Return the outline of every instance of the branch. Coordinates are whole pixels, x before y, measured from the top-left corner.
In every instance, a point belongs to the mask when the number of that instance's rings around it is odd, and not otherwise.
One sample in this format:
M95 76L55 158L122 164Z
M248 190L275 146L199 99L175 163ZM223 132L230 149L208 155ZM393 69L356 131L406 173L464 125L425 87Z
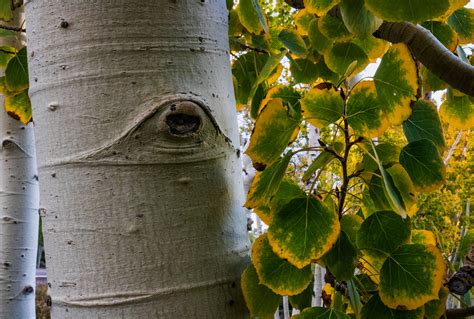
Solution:
M450 319L459 318L463 318L468 317L472 315L474 315L474 306L472 306L467 308L451 309L447 309L446 312L446 318Z
M285 0L285 4L286 3L290 6L295 9L303 9L305 7L304 4L303 0Z
M19 27L14 27L2 25L0 25L0 29L8 30L18 32L26 32L26 29Z
M374 34L374 36L388 41L394 43L398 43L402 42L406 44L414 56L426 67L434 74L457 90L469 95L474 96L474 67L464 62L442 45L433 35L429 30L406 22L384 22Z

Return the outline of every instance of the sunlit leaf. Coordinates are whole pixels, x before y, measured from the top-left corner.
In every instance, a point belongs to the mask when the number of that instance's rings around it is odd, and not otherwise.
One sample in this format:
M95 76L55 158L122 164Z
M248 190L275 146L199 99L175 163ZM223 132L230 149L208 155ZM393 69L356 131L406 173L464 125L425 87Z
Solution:
M366 218L362 224L357 234L357 247L371 256L378 257L386 256L402 245L409 242L411 233L411 222L409 218L404 219L399 215L392 211L379 211Z
M376 89L373 81L365 81L360 83L352 90L347 102L347 120L352 129L359 135L370 137L374 137L382 135L389 127L389 123L382 108L382 104L377 95Z
M333 7L338 4L341 0L303 0L306 10L319 16L321 16L325 14Z
M246 268L241 277L241 282L242 292L247 306L251 314L259 318L266 319L274 319L274 314L280 303L281 297L265 286L259 283L259 279L256 270L252 264Z
M449 293L449 289L445 287L441 287L441 288L438 295L439 299L436 300L432 300L428 302L424 305L425 314L424 314L426 319L440 319L443 315L446 309L446 301L448 297Z
M297 28L297 32L301 35L308 35L309 25L313 19L315 19L314 13L310 13L307 9L302 9L297 12L294 16L294 18L295 24Z
M378 294L374 294L362 308L361 319L375 319L373 318L382 319L424 319L424 308L422 307L418 308L414 310L400 310L392 309L388 307L383 303Z
M307 54L308 51L305 43L303 39L296 31L287 29L283 29L279 34L279 39L290 51L298 56L303 57Z
M391 254L386 260L383 265L380 274L380 297L384 304L390 308L395 309L400 306L404 307L408 310L413 310L422 306L429 301L438 298L438 293L442 285L445 271L444 260L440 252L436 247L431 245L408 244L400 247Z
M377 16L388 21L401 21L420 22L441 16L443 14L449 9L449 0L430 0L428 4L425 0L400 0L396 1L378 0L366 0L367 7Z
M416 141L422 139L427 139L432 141L438 148L442 152L446 148L446 144L442 126L436 107L432 102L424 100L418 100L412 107L412 114L409 119L406 120L403 125L403 129L408 142Z
M385 262L386 257L385 256L381 256L377 257L369 255L365 255L359 259L360 262L362 266L361 272L365 275L367 275L370 280L374 283L378 285L380 282L380 271L384 262ZM376 288L372 290L377 290L377 288Z
M277 294L290 296L299 294L307 288L313 277L310 265L300 269L291 264L287 261L277 256L272 250L267 238L267 234L263 234L254 242L252 249L252 262L256 270L261 283L268 287Z
M262 110L257 118L253 132L251 137L249 146L246 152L252 160L255 167L260 167L269 165L276 161L290 142L295 132L299 127L300 119L294 118L289 115L288 110L283 104L283 99L276 98L271 100Z
M28 124L32 118L32 109L30 100L28 94L27 90L25 90L20 93L13 95L6 95L4 102L4 108L7 113L12 117L20 121L24 124Z
M338 120L344 112L344 102L337 90L332 89L323 89L313 88L301 99L301 103L303 115L306 120L316 127L322 128L323 127Z
M385 169L388 176L398 202L401 206L403 210L408 216L412 217L418 211L417 202L416 191L410 177L406 171L401 165L397 163Z
M258 87L258 85L262 83L268 79L280 64L281 59L285 56L287 52L285 51L284 51L276 55L269 57L259 73L255 82L249 94L249 99L252 99Z
M10 0L0 0L0 19L6 21L10 21L13 17L12 5L12 1Z
M15 92L19 92L28 88L29 84L28 76L27 53L26 47L24 47L13 57L9 61L7 65L5 70L5 74L6 84L9 91Z
M303 268L313 260L317 259L327 252L336 241L339 235L340 226L336 212L327 208L324 204L313 198L308 197L295 199L290 202L276 213L268 230L268 237L274 251L282 258L286 259L299 268Z
M237 9L236 9L239 15L240 21L243 26L250 32L255 34L259 34L263 30L268 33L268 26L264 15L259 5L257 0L240 0Z
M288 165L293 153L289 152L282 159L278 160L261 172L257 172L250 187L246 202L244 206L248 208L253 208L263 206L267 204L278 190L281 182L285 174Z
M322 33L321 32L319 28L319 22L318 24L319 19L313 19L310 23L309 25L308 36L310 40L312 47L313 48L321 54L323 54L327 53L331 49L333 41L329 39Z
M411 238L412 243L417 244L429 244L435 246L436 246L436 238L432 231L427 230L423 230L415 229L416 230L412 230L412 240Z
M474 127L474 104L471 99L467 96L463 95L464 96L453 96L445 100L442 105L439 112L442 120L450 125L451 127L459 129L468 129Z
M405 44L394 44L384 56L375 74L374 79L378 95L382 103L383 108L391 124L399 125L411 115L410 101L415 100L418 87L418 79L416 66L409 50Z
M458 43L458 37L456 33L449 25L438 21L427 21L422 24L423 27L427 29L446 47L453 52L455 51Z
M383 21L379 18L375 17L371 12L367 10L364 0L342 0L340 4L342 18L347 29L351 32L363 38L371 36L378 28Z
M448 19L448 24L455 30L459 37L461 44L472 43L474 42L474 9L462 8L453 13Z
M337 42L341 42L350 40L354 36L346 27L342 19L340 19L328 14L323 16L318 19L318 27L322 34L327 38Z
M335 277L336 279L341 280L348 280L353 277L356 266L357 260L357 251L356 249L345 232L341 231L338 239L334 245L321 259L324 264Z
M335 43L331 49L324 57L325 62L330 69L336 73L341 75L344 74L353 61L357 61L357 66L354 71L354 73L358 73L364 69L368 63L368 58L364 51L354 43Z
M401 150L399 162L405 169L409 175L416 189L422 192L432 191L438 188L443 184L445 176L445 167L436 147L430 140L424 139L410 143Z
M344 313L336 310L332 308L312 307L313 308L308 308L304 310L299 314L291 317L291 319L348 319L352 318L350 317Z
M374 62L377 59L383 56L389 48L389 42L381 39L376 38L373 36L367 36L369 37L361 38L357 37L352 40L352 42L359 46L365 52L368 57L370 62Z
M290 86L278 85L271 88L267 93L265 99L261 103L261 109L272 99L279 98L283 100L284 104L288 105L297 111L301 107L299 106L300 102L300 94L293 88Z
M290 61L290 71L292 75L296 82L303 83L311 83L315 81L319 76L319 69L317 65L308 59L294 59Z

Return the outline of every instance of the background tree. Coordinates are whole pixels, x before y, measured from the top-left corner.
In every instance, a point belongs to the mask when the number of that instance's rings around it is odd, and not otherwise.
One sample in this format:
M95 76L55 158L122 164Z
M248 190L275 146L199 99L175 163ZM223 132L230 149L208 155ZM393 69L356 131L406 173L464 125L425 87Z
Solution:
M26 57L25 40L23 27L24 23L23 8L17 1L2 1L0 7L0 65L2 76L0 80L1 93L0 104L5 107L6 112L0 112L0 293L0 318L35 318L35 281L36 257L38 234L38 220L39 194L33 128L31 121L31 110L28 97L28 75L26 69Z
M51 287L53 318L241 318L247 315L239 287L239 276L248 262L248 243L240 173L239 144L228 52L227 13L224 1L98 1L28 1L26 6L31 96L35 118L42 203L45 212L43 220L49 282Z

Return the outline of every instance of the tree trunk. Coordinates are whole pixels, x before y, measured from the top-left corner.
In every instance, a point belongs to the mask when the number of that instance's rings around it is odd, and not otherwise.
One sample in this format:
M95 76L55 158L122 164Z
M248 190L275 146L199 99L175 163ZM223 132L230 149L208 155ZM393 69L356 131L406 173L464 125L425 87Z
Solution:
M26 5L31 93L37 132L37 144L43 208L47 209L43 223L49 282L51 286L53 318L88 318L243 318L247 316L240 290L239 277L248 262L248 244L241 177L239 142L228 52L226 3L222 0L154 1L123 0L109 1L57 0L46 1L30 0Z
M0 94L0 318L35 318L35 277L38 231L38 217L39 199L38 178L36 166L33 123L25 125L9 116L3 109L4 97ZM15 9L13 21L2 23L14 28L20 26L23 19L22 7ZM0 38L2 46L6 45L20 49L22 43L21 34L18 32L18 38Z

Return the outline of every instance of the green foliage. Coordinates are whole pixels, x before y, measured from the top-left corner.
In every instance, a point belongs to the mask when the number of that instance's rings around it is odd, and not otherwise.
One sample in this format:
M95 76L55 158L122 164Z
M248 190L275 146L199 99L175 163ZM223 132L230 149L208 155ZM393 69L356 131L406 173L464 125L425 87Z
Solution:
M267 234L256 239L252 255L252 262L259 283L277 294L291 296L290 303L303 312L293 318L376 318L437 318L445 311L441 301L446 295L441 286L446 266L441 251L448 257L456 250L460 226L469 225L469 221L453 222L463 211L469 193L471 176L465 159L462 165L456 161L471 154L456 149L453 156L457 160L446 168L444 162L458 129L470 129L474 124L472 98L452 89L415 60L405 43L391 44L373 36L383 21L407 21L421 24L449 49L469 61L457 44L472 42L472 9L463 8L465 1L437 0L433 1L329 0L322 1L304 0L305 9L291 11L284 3L273 7L269 1L260 2L261 16L267 16L268 31L264 30L257 7L253 5L255 29L236 23L234 9L230 11L232 26L231 45L237 101L240 108L247 108L255 119L247 152L258 172L250 188L246 204L269 226ZM346 290L334 293L326 308L311 308L310 265L317 263L325 267L334 277L333 287L344 285ZM440 109L425 98L432 90L449 88ZM357 75L373 61L380 61L373 76ZM320 132L318 141L304 142L316 126ZM464 252L471 238L468 232L459 251ZM246 300L254 316L257 300Z

